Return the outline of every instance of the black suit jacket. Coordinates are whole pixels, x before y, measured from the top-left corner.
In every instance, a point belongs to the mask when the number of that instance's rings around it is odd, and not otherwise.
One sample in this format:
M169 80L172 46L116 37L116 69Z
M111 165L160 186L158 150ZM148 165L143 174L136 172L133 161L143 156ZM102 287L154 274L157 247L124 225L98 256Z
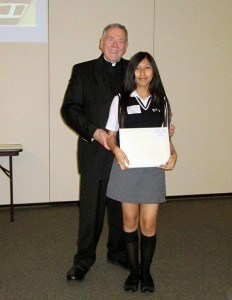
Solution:
M61 113L65 123L75 131L79 135L78 150L78 164L80 175L93 176L99 179L101 179L109 177L110 172L113 159L112 153L106 149L96 141L92 141L93 135L97 128L105 129L105 127L108 117L110 106L114 96L111 92L106 75L103 56L102 55L97 59L74 65L69 83L66 91L61 109ZM123 59L122 59L124 74L127 66L128 61Z

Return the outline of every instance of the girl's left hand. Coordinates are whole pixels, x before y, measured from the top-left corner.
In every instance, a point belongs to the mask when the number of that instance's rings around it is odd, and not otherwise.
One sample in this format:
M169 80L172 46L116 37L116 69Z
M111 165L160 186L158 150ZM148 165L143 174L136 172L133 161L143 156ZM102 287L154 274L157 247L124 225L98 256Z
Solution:
M161 165L160 164L160 168L161 168L165 170L173 170L175 166L177 158L177 156L175 152L174 154L172 154L169 158L169 160L165 163L167 164Z

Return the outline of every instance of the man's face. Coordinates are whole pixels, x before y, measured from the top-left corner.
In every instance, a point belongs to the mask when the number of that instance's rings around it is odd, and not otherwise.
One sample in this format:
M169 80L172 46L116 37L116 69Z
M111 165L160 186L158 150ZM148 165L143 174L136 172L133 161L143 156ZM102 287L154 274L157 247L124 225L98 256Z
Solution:
M102 38L101 37L100 44L100 48L103 53L105 58L109 61L113 63L119 61L126 51L128 46L128 42L126 40L126 36L125 31L121 29L116 27L114 28L110 28Z

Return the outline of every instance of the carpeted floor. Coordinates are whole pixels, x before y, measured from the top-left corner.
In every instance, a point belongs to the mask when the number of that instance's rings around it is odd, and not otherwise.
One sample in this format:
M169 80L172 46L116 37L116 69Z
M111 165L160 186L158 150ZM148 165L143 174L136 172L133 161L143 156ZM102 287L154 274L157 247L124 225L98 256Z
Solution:
M28 207L15 208L15 222L10 222L9 208L0 208L0 242L0 264L1 268L0 281L0 299L9 300L73 300L106 300L129 299L133 300L142 299L169 300L232 300L232 198L218 199L210 199L170 201L160 206L158 225L158 236L157 247L152 266L156 287L155 294L143 294L139 291L135 293L126 293L123 289L123 284L128 272L116 266L109 264L106 259L107 223L104 228L97 251L97 260L83 282L66 282L66 272L71 267L73 256L76 250L77 221L79 209L77 205L67 205Z

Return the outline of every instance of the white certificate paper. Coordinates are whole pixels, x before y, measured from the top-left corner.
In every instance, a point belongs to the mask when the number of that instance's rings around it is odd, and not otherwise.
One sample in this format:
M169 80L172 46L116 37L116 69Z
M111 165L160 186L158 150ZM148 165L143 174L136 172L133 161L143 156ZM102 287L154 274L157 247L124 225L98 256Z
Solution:
M156 127L154 128L127 128L119 129L120 148L124 151L128 158L130 163L131 164L126 166L130 168L151 167L158 167L162 164L165 164L168 160L170 156L169 133L168 127Z

